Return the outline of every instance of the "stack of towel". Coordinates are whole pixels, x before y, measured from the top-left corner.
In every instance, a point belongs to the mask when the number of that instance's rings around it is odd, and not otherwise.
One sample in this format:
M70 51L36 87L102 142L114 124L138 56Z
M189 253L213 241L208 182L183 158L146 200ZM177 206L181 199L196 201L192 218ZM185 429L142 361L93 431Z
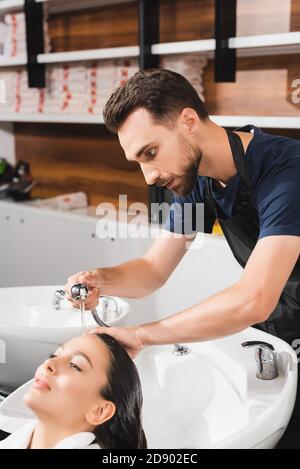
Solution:
M45 105L44 112L48 114L55 113L63 113L77 115L83 114L86 96L86 70L83 64L79 64L77 65L67 65L49 66L47 69L47 73L46 78L47 86L45 90Z
M3 50L4 56L9 57L26 56L26 36L25 17L25 13L14 13L5 15L4 20L4 24L8 27L6 40L4 44L4 48Z
M203 101L205 100L204 94L203 77L204 69L207 64L207 57L198 53L191 53L189 54L181 54L166 56L161 58L160 64L161 68L168 69L178 73L186 77L196 90Z
M6 104L0 104L0 112L12 112L58 114L63 113L71 115L101 115L106 102L113 91L131 77L138 71L138 59L118 59L112 60L53 65L47 66L46 79L47 86L43 90L28 88L26 69L22 68L8 70L0 69L0 79L4 80L6 85ZM204 101L204 93L202 77L204 68L207 62L206 58L199 54L188 54L164 57L161 61L161 67L173 70L185 76L195 88L200 96Z
M138 71L138 63L136 59L119 59L115 60L99 61L87 67L88 83L88 92L86 112L90 114L101 114L108 99L114 90L115 90Z
M3 102L1 99L0 108L0 112L3 113L16 112L17 92L17 80L21 78L19 78L21 71L17 71L13 69L10 70L6 69L0 68L0 78L1 84L5 91L4 96L5 98Z
M6 57L26 57L27 52L26 45L26 34L25 13L21 12L19 13L12 13L4 15L4 20L0 24L0 32L1 56ZM44 47L46 53L51 51L49 34L48 33L47 11L45 8L44 21L44 40L45 42Z

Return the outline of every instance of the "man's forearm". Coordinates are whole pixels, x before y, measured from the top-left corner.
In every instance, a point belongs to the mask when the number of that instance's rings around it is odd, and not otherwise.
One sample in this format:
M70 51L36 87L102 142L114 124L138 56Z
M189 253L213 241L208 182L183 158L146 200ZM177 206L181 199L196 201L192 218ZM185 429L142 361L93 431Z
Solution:
M256 323L261 322L265 319L266 310L261 299L257 294L250 294L242 287L238 284L231 287L184 311L156 322L136 326L139 335L145 345L150 345L211 340L236 333Z
M160 287L162 283L157 272L152 269L150 263L146 260L142 258L138 258L122 264L113 267L96 269L99 276L101 288L100 286L101 295L110 295L121 296L127 298L141 298L150 294Z

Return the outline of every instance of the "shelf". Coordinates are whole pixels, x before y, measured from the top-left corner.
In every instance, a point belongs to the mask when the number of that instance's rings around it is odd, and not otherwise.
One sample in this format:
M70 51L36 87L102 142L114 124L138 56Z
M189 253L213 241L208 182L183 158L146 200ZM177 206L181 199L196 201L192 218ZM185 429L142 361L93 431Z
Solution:
M290 117L284 116L280 117L266 116L229 116L211 115L210 117L212 121L221 126L237 128L248 124L252 124L258 127L266 128L293 129L300 129L300 117ZM63 114L36 114L0 113L0 122L27 122L50 123L99 124L103 124L103 120L102 116L88 115L82 115L78 116Z
M300 53L300 30L295 32L292 32L277 34L258 35L238 37L229 39L229 47L237 49L237 53L238 57L264 56L268 55L291 54Z
M213 57L213 53L215 49L215 39L209 39L205 40L198 40L190 41L174 42L162 43L153 45L151 50L152 54L157 55L167 55L184 53L199 52L203 53L209 57Z
M0 15L6 14L7 12L17 10L22 9L24 5L24 0L3 0L1 1L0 2Z
M139 46L131 46L129 47L122 47L108 48L88 50L81 51L67 52L62 52L43 54L38 55L38 63L61 63L79 61L92 60L109 59L120 58L139 57Z
M47 3L49 7L49 13L56 13L63 12L80 10L99 7L104 6L121 4L122 3L135 2L138 0L36 0L37 3Z
M231 38L228 44L233 48L237 48L237 55L240 57L245 57L284 54L300 53L300 32L291 32L291 33ZM127 47L120 47L97 49L78 51L50 53L38 55L38 63L59 63L109 59L122 58L139 57L139 46L131 46ZM205 54L208 58L212 58L215 47L215 39L202 40L164 43L152 45L152 53L156 55L169 55L185 53L197 52ZM0 66L26 65L26 59L7 58L0 60Z
M81 116L58 114L36 114L14 113L9 113L5 114L0 112L0 122L26 122L49 123L56 123L95 124L103 124L103 120L102 116L88 115L79 115Z
M226 127L241 127L248 124L252 124L258 127L264 128L295 129L300 129L300 117L290 117L284 116L280 117L268 116L229 116L211 115L210 117L212 121L221 126Z
M26 65L27 63L27 58L25 57L7 57L1 58L1 55L0 57L0 67L19 66Z
M114 5L137 0L77 0L36 0L37 3L45 3L49 4L49 11L55 13L69 11L73 11L110 5ZM8 12L18 10L22 10L24 7L24 0L0 0L0 16Z
M300 31L286 33L248 36L243 36L229 39L229 48L237 49L237 57L253 57L277 55L282 54L300 54ZM202 52L209 58L213 58L215 47L215 39L209 39L205 40L197 40L191 41L175 42L156 44L152 46L152 53L158 55L165 55L185 53L196 52Z
M262 56L266 55L289 54L300 53L300 32L292 32L283 34L256 36L252 36L233 38L229 39L229 45L233 48L237 48L237 55L241 57ZM82 61L139 57L139 46L130 46L128 47L120 47L97 49L78 51L50 53L38 55L38 63L60 63ZM197 52L205 54L209 58L213 58L213 54L215 49L215 39L202 40L164 43L152 45L152 53L156 55L169 55L185 53ZM0 66L19 65L26 64L26 60L18 62L14 62L15 59L7 59L0 62Z

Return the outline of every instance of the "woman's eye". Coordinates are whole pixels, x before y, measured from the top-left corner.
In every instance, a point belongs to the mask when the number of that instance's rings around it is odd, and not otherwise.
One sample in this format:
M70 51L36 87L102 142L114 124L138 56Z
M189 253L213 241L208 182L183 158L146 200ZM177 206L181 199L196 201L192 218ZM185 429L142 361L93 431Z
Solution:
M50 354L48 357L50 359L55 358L58 356L54 354Z
M70 366L71 368L75 368L77 371L81 372L82 370L82 369L78 367L75 363L71 362L70 361Z

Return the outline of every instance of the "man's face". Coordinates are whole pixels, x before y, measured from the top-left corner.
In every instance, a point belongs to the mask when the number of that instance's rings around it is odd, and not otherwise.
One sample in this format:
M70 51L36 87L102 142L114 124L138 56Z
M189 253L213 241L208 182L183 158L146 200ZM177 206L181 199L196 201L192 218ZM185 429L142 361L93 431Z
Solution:
M179 129L177 124L172 128L168 128L161 124L155 123L148 111L144 109L136 109L126 120L119 130L118 134L121 145L128 161L135 161L139 163L145 178L147 185L165 186L177 194L183 196L189 194L193 189L197 180L198 170L202 155L199 149L190 142L184 132Z

